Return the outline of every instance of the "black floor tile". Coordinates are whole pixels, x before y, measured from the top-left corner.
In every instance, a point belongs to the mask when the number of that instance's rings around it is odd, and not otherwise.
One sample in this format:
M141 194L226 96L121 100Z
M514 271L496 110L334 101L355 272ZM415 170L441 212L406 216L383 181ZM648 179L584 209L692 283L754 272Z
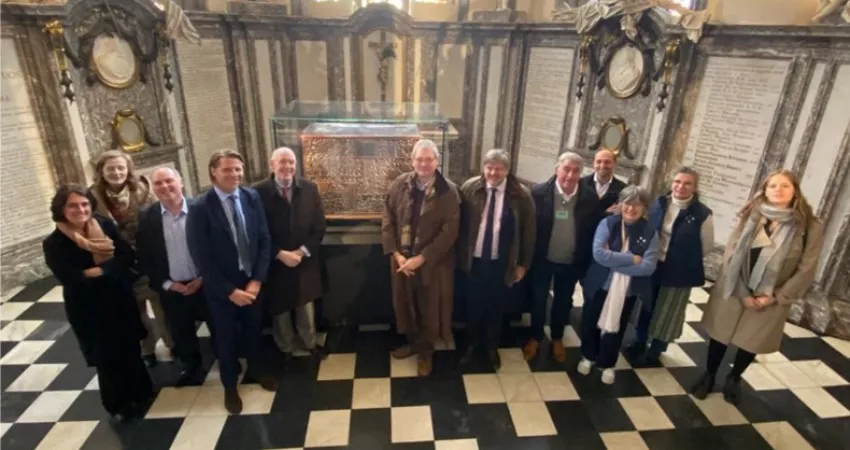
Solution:
M109 420L111 415L103 409L99 391L83 391L74 401L59 421L80 421Z
M158 448L169 448L170 440L166 446L158 447L150 447L134 446L133 442L143 421L135 421L127 423L123 423L110 421L101 421L93 430L80 450L138 450ZM176 422L182 423L182 419L172 419Z
M0 396L0 419L5 423L14 423L41 394L41 392L3 392Z
M75 364L80 363L85 364L85 360L79 348L79 345L73 333L67 333L52 344L38 359L35 363L44 364Z
M843 450L850 449L850 419L846 418L794 420L790 421L791 424L800 434L806 438L813 447L819 450Z
M164 418L162 419L150 419L139 422L134 434L132 440L126 448L129 450L141 450L166 449L170 447L180 428L183 422L183 418Z
M302 447L304 443L309 416L309 411L292 411L285 413L276 413L261 415L249 415L229 416L221 432L216 448L222 450L252 450L257 449Z
M721 438L727 448L734 449L761 450L773 450L769 443L763 439L753 426L749 425L741 425L737 426L725 426L712 428Z
M30 283L8 301L11 302L34 302L38 300L59 283L52 277L48 277L43 279Z
M19 342L13 341L4 341L0 342L0 359L4 356L14 348L18 343Z
M789 390L753 391L746 386L742 391L741 401L737 406L738 410L752 423L780 421L803 420L814 419L818 417L795 395Z
M668 417L677 429L686 429L706 427L712 427L711 423L704 415L688 395L678 395L676 396L664 396L655 398Z
M496 404L469 405L457 403L450 404L440 403L431 405L432 423L436 440L478 438L480 445L485 442L498 442L505 439L514 438L516 434L507 404L502 403Z
M46 320L34 331L25 339L29 341L34 340L56 340L58 339L70 331L70 325L66 320L62 319L60 320Z
M312 410L329 410L350 409L352 405L353 380L334 380L332 381L319 381L315 383L312 404Z
M830 395L838 401L846 408L850 411L850 385L846 385L844 386L840 386L828 387L824 388ZM846 377L850 376L850 373L844 375Z
M694 429L646 431L640 433L645 443L650 450L715 450L728 449L724 441L723 436L715 432L716 428L692 428Z
M547 402L546 405L557 431L559 435L570 437L570 444L575 448L605 448L602 442L586 407L581 401L565 401L563 402ZM581 443L580 447L577 445Z
M601 398L614 398L631 397L650 396L649 392L633 370L617 370L615 382L609 386L601 382L601 371L594 368L588 375L582 375L575 372L575 368L567 371L577 392L582 399Z
M0 447L4 450L32 450L36 448L40 442L53 426L53 423L27 423L23 424L13 424L0 439ZM4 422L8 420L4 414Z
M59 321L65 321L67 320L63 303L53 302L40 302L32 305L23 312L16 320L36 320Z
M2 365L0 368L0 391L5 392L8 387L17 379L19 375L25 371L29 366L27 365Z
M367 349L362 349L357 352L355 370L355 378L386 378L390 377L390 352L380 348L376 349L371 348Z
M64 390L82 390L90 383L97 373L95 367L89 367L84 363L77 362L67 365L63 371L51 382L47 389L51 391Z
M349 448L361 450L378 449L391 448L391 409L367 409L365 410L352 410L349 437Z
M573 448L578 449L582 449L586 448L591 449L599 448L592 443L590 447L585 447L579 439L574 440L568 436L557 436L512 437L497 441L483 440L479 440L479 450L560 450ZM600 442L602 441L597 437Z
M635 428L619 401L615 398L589 398L581 400L587 409L587 413L596 430L601 433L606 432L629 431L634 431Z
M391 406L413 406L429 404L446 404L467 403L465 391L462 378L445 379L428 377L412 377L408 378L397 378L391 379Z

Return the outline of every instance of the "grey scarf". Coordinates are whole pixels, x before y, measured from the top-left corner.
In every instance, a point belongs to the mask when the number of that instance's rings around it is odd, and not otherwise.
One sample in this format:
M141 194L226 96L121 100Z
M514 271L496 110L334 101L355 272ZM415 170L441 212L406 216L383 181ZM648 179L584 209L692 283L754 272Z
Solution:
M757 209L752 211L744 226L723 272L722 289L724 299L734 295L743 297L753 295L772 295L779 272L790 247L795 228L793 210L785 208L777 208L763 203ZM777 222L778 226L769 237L763 228L767 220ZM751 271L750 251L753 247L762 249Z

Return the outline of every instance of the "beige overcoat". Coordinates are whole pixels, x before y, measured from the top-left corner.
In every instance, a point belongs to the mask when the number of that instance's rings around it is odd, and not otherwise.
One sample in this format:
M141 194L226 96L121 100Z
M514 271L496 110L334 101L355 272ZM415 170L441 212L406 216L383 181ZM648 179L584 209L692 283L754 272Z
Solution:
M816 219L811 219L805 230L802 226L796 230L792 238L792 243L779 272L774 293L776 302L759 311L746 308L743 304L743 299L734 296L727 298L722 297L720 283L714 283L702 321L711 338L723 343L757 354L771 353L779 350L785 324L791 304L806 294L813 280L823 243L823 225ZM741 218L730 237L724 253L723 264L716 279L721 279L723 271L729 260L748 217Z

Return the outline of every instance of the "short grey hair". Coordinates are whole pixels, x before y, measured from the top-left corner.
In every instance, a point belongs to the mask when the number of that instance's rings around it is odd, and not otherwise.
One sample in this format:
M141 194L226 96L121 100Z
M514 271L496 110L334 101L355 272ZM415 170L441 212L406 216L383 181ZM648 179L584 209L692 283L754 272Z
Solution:
M574 151L569 150L560 154L558 157L555 168L558 168L562 166L567 162L571 162L577 164L580 168L584 166L584 161L581 155Z
M501 149L491 149L485 153L482 162L482 166L491 163L500 163L506 167L504 168L510 169L511 165L510 155L505 150Z
M297 157L295 153L291 148L287 147L279 147L273 151L270 158L271 160L275 160L276 158L282 154L288 154L291 156L297 161Z
M645 208L649 207L650 203L650 195L647 189L633 185L629 185L623 189L619 195L618 202L621 204L631 204L640 203Z
M684 174L692 176L694 179L694 186L695 192L698 191L699 186L699 182L700 176L696 170L688 166L681 166L674 172L671 178L671 184L672 182L672 178L679 174Z
M413 148L411 152L411 158L415 157L419 151L426 149L432 151L436 159L440 159L440 153L437 144L433 141L429 139L420 139L415 143Z

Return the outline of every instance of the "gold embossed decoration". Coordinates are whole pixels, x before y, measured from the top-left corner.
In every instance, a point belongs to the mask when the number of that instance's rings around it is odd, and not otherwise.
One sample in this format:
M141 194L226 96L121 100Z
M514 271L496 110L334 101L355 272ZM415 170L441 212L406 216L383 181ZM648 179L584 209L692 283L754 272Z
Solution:
M143 120L134 110L123 110L116 113L110 124L111 126L113 138L112 148L117 148L127 152L135 152L140 151L145 148L148 144L155 146L160 144L153 141L145 127Z

